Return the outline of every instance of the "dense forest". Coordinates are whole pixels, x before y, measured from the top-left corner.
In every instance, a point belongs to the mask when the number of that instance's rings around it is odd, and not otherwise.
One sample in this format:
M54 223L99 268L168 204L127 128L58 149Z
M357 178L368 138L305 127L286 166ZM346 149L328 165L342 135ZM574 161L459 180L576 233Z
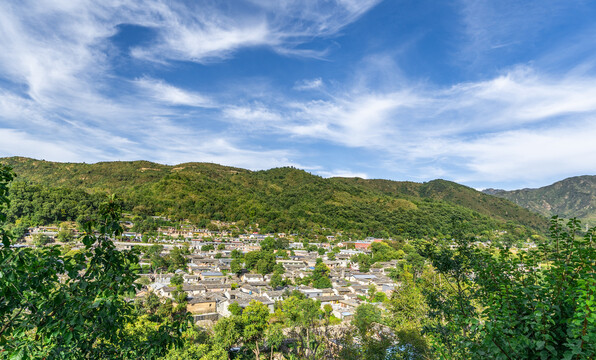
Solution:
M520 238L526 238L536 233L543 234L547 228L547 220L506 200L487 195L465 186L442 180L437 180L422 184L407 182L337 178L326 179L294 168L287 167L255 172L212 164L192 163L169 166L142 161L130 162L111 162L92 164L58 163L16 157L0 159L0 162L13 167L18 176L12 185L11 207L8 211L9 221L13 223L40 225L65 221L79 221L93 214L99 202L110 194L115 194L121 199L124 211L140 217L160 215L176 221L187 220L195 224L206 224L212 220L244 223L259 228L262 233L277 232L297 233L307 236L341 232L358 237L443 238L449 233L448 225L452 218L465 219L474 235L489 234L495 230L504 230Z

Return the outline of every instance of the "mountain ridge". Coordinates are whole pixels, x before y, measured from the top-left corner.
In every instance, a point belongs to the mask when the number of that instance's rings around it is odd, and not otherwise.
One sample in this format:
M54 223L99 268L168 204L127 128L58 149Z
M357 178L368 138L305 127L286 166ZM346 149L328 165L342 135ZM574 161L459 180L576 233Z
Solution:
M518 205L548 217L555 215L565 218L569 218L576 217L584 221L596 223L596 175L582 175L571 177L561 180L549 185L537 188L528 188L516 190L504 190L488 189L482 191L512 201Z
M506 200L481 193L471 188L445 180L435 180L424 183L406 182L378 179L343 178L339 177L326 179L292 167L286 167L255 171L209 163L192 162L174 165L165 165L142 160L136 161L103 162L92 164L51 162L20 157L0 158L0 162L12 166L17 174L17 181L43 187L83 190L88 193L113 193L123 199L126 210L141 214L160 214L178 219L242 221L264 224L272 231L287 231L298 229L328 228L353 231L363 235L444 236L448 231L452 217L464 218L478 231L486 231L496 227L514 229L517 225L540 231L546 230L547 220Z

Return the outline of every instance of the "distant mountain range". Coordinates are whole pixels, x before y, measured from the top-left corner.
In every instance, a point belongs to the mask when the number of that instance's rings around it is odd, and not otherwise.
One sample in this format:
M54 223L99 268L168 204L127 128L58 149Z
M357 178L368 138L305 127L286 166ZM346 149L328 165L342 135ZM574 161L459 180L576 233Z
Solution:
M565 179L544 187L533 189L525 189L509 191L497 189L489 189L483 190L484 193L507 199L523 207L548 217L555 215L565 218L569 218L576 217L592 225L596 225L596 176L590 175L584 175Z
M96 200L88 200L86 210L72 213L73 203L80 204L85 193L97 199L98 194L113 193L123 200L126 211L141 215L163 215L173 219L241 221L247 224L254 223L271 231L324 232L326 228L335 231L344 231L361 236L378 236L431 237L449 235L453 218L462 219L468 223L469 231L476 233L487 233L495 229L508 229L521 235L537 231L544 232L548 225L547 219L502 198L491 196L454 182L439 180L421 183L353 178L323 178L298 169L286 167L260 171L254 171L206 163L188 163L171 166L144 161L120 162L104 162L93 164L51 162L20 157L0 158L0 163L11 165L18 176L14 193L17 209L11 209L12 218L28 217L31 210L40 216L30 217L32 222L64 221L83 214L97 204ZM45 207L40 204L48 201L55 205Z

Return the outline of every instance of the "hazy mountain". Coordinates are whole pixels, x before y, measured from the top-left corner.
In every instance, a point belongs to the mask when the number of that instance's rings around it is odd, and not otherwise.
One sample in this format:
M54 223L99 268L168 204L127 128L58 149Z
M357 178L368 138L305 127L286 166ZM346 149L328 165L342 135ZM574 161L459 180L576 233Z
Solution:
M566 218L576 217L592 223L596 222L596 176L586 175L582 176L572 177L557 182L551 185L535 189L525 189L509 191L490 189L484 190L484 192L490 194L507 199L523 207L548 217L555 215Z

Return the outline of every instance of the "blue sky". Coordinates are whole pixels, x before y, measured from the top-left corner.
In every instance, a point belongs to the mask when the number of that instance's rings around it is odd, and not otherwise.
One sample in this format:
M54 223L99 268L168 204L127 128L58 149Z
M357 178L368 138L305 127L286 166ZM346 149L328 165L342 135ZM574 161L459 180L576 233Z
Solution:
M508 189L543 186L569 176L596 173L596 5L590 1L521 1L329 0L325 1L259 0L210 1L111 0L97 1L54 0L0 1L0 156L18 155L56 161L83 162L143 159L170 164L194 161L212 162L256 170L291 165L322 176L352 176L419 181L443 178L478 188L494 187Z

